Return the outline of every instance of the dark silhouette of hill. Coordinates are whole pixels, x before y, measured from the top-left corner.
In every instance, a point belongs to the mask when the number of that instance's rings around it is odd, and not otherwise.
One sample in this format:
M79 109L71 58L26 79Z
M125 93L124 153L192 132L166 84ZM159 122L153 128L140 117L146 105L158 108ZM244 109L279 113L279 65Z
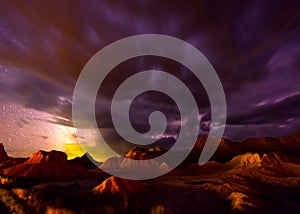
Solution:
M4 146L1 142L0 144L0 163L4 162L5 161L10 159L11 157L8 156L4 148Z
M74 158L74 159L69 160L70 163L76 165L80 166L86 169L94 169L98 167L103 163L101 162L99 162L93 159L93 158L89 153L85 153L83 156Z

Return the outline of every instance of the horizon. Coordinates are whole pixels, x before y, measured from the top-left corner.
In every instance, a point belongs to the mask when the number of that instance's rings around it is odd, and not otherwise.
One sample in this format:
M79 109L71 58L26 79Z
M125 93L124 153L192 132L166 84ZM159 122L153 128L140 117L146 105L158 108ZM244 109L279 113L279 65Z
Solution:
M110 157L105 158L100 160L98 159L94 159L94 158L89 152L85 151L81 148L79 143L74 144L74 143L69 144L71 147L68 150L68 146L67 148L63 150L55 149L39 149L31 153L27 152L28 156L24 155L21 156L17 155L13 155L16 153L13 151L7 150L4 143L0 142L4 147L4 149L7 153L9 157L16 158L28 158L35 153L39 151L43 151L47 152L54 151L60 151L66 154L67 155L67 159L70 160L74 159L78 157L81 157L87 154L92 158L97 161L103 162L110 158ZM254 137L250 137L246 138L241 141L233 141L225 137L221 137L224 139L229 140L233 143L242 143L249 139L251 139L272 138L277 139L281 137L291 136L296 134L300 132L300 127L290 134L276 137L268 136ZM156 144L148 145L142 147L140 146L133 145L132 147L127 147L128 150L123 153L124 154L119 154L119 156L122 156L128 153L133 147L146 148L154 148L159 147L163 149L168 150L162 145L164 144ZM197 139L208 135L206 134L201 134L203 135L199 135ZM162 137L161 139L167 138L172 138L176 140L175 138L171 137ZM75 149L73 146L71 145L75 145Z

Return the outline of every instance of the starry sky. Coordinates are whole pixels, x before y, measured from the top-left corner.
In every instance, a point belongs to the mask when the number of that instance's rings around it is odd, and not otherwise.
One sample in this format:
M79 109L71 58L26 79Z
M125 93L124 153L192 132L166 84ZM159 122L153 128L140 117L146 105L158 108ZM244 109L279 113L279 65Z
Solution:
M267 136L277 136L290 134L300 127L300 13L300 3L296 1L197 1L181 1L177 0L153 1L142 0L120 1L115 0L87 1L66 0L62 1L34 1L0 1L0 139L11 156L28 156L39 149L49 150L54 149L66 151L70 158L84 153L78 145L72 122L72 98L74 86L83 67L94 54L110 43L129 36L148 33L170 35L188 42L200 50L208 59L215 69L222 83L226 95L228 115L224 136L230 139L240 141L248 137ZM127 148L114 129L110 115L110 102L115 91L122 82L131 75L146 69L160 69L175 75L187 85L196 99L199 108L200 134L207 133L210 123L210 105L204 89L187 68L176 62L159 57L136 57L120 64L113 69L100 87L95 108L97 121L107 141L111 142L111 146L121 151ZM137 97L132 104L130 118L133 125L137 130L142 132L149 129L148 116L153 110L160 110L166 114L168 125L165 136L177 136L179 118L177 105L167 96L158 92L146 92ZM86 141L92 145L94 140L92 130L89 137ZM157 84L154 76L150 81Z

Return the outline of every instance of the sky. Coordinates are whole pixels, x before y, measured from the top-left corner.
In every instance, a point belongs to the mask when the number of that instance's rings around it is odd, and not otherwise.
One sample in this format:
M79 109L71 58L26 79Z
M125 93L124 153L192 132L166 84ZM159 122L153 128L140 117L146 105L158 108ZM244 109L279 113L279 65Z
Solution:
M187 2L178 0L154 1L139 0L125 1L108 0L98 1L0 1L0 139L11 156L28 156L39 149L49 150L54 149L66 151L71 158L83 154L78 144L72 122L72 97L75 84L80 72L92 56L110 43L129 36L148 33L169 35L183 40L193 45L203 53L214 67L224 88L227 104L227 120L224 137L237 141L250 137L287 135L296 131L300 126L300 12L300 3L296 1L191 1ZM120 64L113 69L100 87L95 108L97 121L104 134L106 140L110 142L112 147L124 152L128 147L120 138L114 129L110 115L110 105L111 99L118 86L131 75L147 69L160 69L175 75L187 85L196 99L198 105L200 126L199 135L207 133L210 123L210 106L205 90L188 69L178 63L164 58L147 56L131 59ZM149 128L148 117L151 112L159 110L165 113L169 124L164 136L176 136L180 128L178 124L180 118L176 104L167 96L158 92L148 92L137 97L131 107L130 121L137 130L143 132ZM90 138L86 139L88 144L94 144L93 132L90 130ZM154 75L149 84L158 84ZM172 83L164 83L168 86L172 87Z

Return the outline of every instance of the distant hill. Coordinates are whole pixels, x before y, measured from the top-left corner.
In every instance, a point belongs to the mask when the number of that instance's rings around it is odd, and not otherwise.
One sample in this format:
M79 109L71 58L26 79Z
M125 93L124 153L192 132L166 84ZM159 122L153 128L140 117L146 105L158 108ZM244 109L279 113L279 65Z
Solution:
M158 146L157 147L145 148L141 148L136 146L132 148L124 155L124 157L132 159L141 160L152 159L162 155L163 154L168 150L166 150Z
M98 167L103 163L101 162L99 162L93 159L91 155L89 153L85 153L83 156L79 157L77 157L68 161L69 162L72 164L80 166L86 169L94 169Z
M235 142L225 138L220 139L220 144L217 149L211 160L222 162L226 162L238 155L250 152L251 153L257 153L261 154L273 152L281 152L287 154L296 156L300 154L300 128L297 132L289 136L287 136L276 138L269 137L249 138L241 142ZM208 136L204 135L197 139L193 148L193 149L185 161L192 162L198 162L200 155L205 144Z
M133 147L132 149L128 151L129 152L124 155L124 157L112 157L107 159L99 168L104 169L111 169L115 170L126 169L133 172L134 174L135 170L167 170L169 166L165 163L160 163L152 159L159 156L166 152L167 151L159 147L151 148L145 148ZM138 161L140 162L133 161L135 160L146 160L144 161Z

